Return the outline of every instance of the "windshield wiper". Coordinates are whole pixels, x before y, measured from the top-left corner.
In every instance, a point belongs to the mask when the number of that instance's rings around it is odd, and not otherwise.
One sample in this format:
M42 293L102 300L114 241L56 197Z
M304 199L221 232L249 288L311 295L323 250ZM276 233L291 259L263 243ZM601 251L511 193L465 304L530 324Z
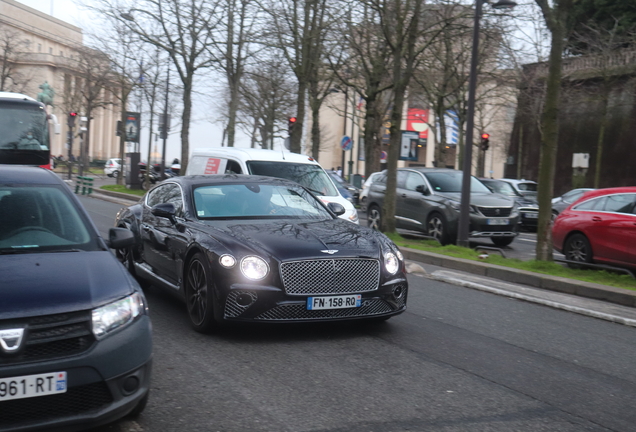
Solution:
M322 196L324 196L324 193L320 191L313 189L309 187L305 186L305 188L317 195Z

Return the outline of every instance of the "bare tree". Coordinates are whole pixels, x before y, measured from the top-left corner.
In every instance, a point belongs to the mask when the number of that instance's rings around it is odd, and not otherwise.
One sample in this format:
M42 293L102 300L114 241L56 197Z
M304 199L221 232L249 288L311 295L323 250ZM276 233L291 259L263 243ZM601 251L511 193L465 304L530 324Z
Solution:
M214 0L138 0L133 9L125 9L115 0L99 0L98 5L91 8L122 24L130 31L136 34L141 41L155 46L166 52L173 64L182 85L182 98L183 108L181 120L181 168L184 172L187 168L189 153L189 133L192 114L192 104L193 86L195 74L203 69L209 68L214 64L214 60L209 54L209 48L214 42L214 31L217 27L222 16L219 3Z
M11 91L22 92L29 83L31 79L19 69L18 65L25 55L25 51L28 47L26 39L23 39L22 34L5 26L0 28L0 91Z
M553 251L551 233L551 202L554 180L558 142L558 113L561 84L561 76L562 56L568 34L568 17L575 0L554 0L551 7L549 0L535 0L541 10L548 28L551 34L551 42L545 103L542 116L542 135L538 187L539 214L537 236L536 259L542 261L553 261Z

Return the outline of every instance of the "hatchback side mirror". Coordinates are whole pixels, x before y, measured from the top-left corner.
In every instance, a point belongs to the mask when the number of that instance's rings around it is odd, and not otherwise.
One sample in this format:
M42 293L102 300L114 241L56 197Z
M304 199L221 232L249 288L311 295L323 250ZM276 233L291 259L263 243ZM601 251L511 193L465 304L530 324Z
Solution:
M136 241L133 233L131 230L124 228L110 228L109 232L108 247L115 249L121 249L129 247L134 245Z
M424 195L429 195L429 191L427 187L425 185L421 184L417 186L416 187L416 192L419 192L423 194Z
M157 204L151 208L151 212L154 216L161 217L169 219L172 223L176 223L175 218L176 211L175 207L173 203L161 203Z
M345 208L341 204L333 202L331 202L327 204L327 205L330 211L334 213L337 217L345 213Z

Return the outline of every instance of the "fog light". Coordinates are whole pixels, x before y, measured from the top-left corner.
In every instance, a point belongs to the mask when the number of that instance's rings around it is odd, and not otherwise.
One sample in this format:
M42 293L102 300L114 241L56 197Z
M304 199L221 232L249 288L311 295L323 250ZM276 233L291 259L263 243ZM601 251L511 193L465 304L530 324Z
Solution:
M404 289L403 287L398 285L393 290L393 294L396 299L399 299L404 293Z
M250 295L246 293L242 293L238 295L236 299L236 303L241 306L246 307L250 305L254 302L254 298Z
M139 381L138 377L134 376L130 376L125 379L122 387L123 387L124 392L128 394L132 393L138 389L139 387Z

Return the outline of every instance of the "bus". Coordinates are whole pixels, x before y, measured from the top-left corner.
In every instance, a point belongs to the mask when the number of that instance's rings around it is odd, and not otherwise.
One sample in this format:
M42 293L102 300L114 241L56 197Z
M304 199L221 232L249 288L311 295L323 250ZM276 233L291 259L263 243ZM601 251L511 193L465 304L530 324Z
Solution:
M44 104L24 94L5 92L0 92L0 164L35 165L51 169L51 132L60 134L60 126L55 116L48 113Z

